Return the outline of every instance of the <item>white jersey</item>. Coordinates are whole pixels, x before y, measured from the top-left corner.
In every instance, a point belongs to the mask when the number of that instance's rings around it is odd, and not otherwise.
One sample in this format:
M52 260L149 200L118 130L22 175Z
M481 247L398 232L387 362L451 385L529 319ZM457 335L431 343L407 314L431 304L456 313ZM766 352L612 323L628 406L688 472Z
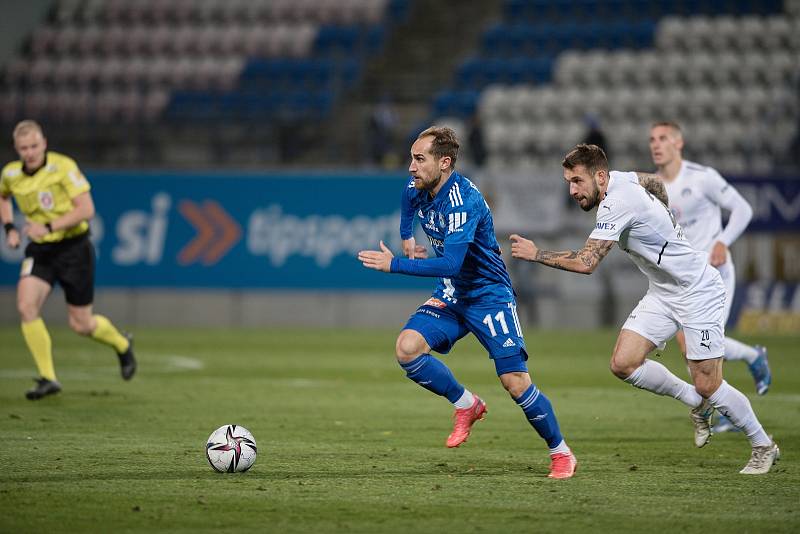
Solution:
M670 182L664 181L669 200L669 206L677 221L683 229L689 242L698 249L709 252L718 240L728 246L738 238L749 223L752 216L752 209L747 202L715 169L684 160L676 178ZM724 231L722 226L722 207L732 213Z
M693 248L684 236L684 232L667 207L641 186L636 173L611 171L606 195L597 208L596 226L589 238L617 241L620 248L626 252L637 266L649 278L650 292L666 299L680 299L699 284L712 283L712 277L706 273L707 264L707 254Z

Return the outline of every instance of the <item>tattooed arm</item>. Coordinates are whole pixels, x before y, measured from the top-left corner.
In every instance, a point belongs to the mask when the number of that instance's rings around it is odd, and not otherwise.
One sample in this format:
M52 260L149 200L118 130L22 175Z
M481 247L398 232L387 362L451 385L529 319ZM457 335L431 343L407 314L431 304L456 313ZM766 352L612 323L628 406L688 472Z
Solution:
M616 242L609 240L601 240L589 238L582 249L574 251L545 251L538 248L534 242L515 234L510 236L512 244L512 256L516 258L539 263L559 269L584 274L591 274L600 262L608 253Z
M663 203L666 206L670 205L667 192L663 183L656 174L636 172L640 184L650 193Z

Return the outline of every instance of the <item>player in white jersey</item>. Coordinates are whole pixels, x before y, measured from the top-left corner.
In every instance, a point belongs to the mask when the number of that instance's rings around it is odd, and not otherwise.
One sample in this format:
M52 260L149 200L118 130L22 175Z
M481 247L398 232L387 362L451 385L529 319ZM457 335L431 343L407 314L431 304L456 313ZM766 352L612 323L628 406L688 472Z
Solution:
M541 251L533 242L515 234L511 236L513 257L577 273L590 274L617 242L649 280L649 289L622 327L611 358L611 370L616 376L638 388L675 398L691 408L690 416L695 428L695 445L702 448L710 438L710 419L714 409L727 416L748 438L752 447L751 457L740 474L766 474L779 456L778 447L766 433L756 416L747 397L722 379L722 362L724 339L723 309L725 304L725 289L719 273L707 263L706 253L695 250L689 243L666 205L668 200L663 185L655 175L630 172L609 172L606 154L596 145L581 144L567 154L562 164L571 195L586 212L598 208L595 228L581 251ZM680 329L685 332L687 360L694 386L677 377L659 362L647 358L648 354L674 336Z
M752 218L752 209L748 203L715 169L682 159L683 137L679 124L671 122L657 122L651 127L649 143L652 159L657 168L657 175L664 183L669 199L669 206L677 221L694 247L708 253L708 262L719 271L726 288L726 300L722 322L727 322L734 295L736 283L735 270L728 247L742 234ZM765 347L748 345L726 336L724 356L725 360L745 360L754 379L757 395L767 394L772 379ZM721 418L713 431L718 432L736 429L729 421ZM722 208L730 212L728 223L722 227ZM679 333L677 337L681 350L685 354L684 337Z

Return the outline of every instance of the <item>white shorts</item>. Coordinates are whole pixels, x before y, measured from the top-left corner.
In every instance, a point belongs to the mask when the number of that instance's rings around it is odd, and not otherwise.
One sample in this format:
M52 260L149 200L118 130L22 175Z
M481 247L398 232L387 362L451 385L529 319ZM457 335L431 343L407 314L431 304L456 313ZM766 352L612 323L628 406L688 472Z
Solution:
M723 311L725 307L725 294L722 282L715 270L711 269L707 272L714 273L713 281L689 295L679 303L664 298L649 291L631 313L622 328L633 331L649 340L661 349L680 330L685 331L687 359L694 360L703 360L723 357L724 351L724 332Z

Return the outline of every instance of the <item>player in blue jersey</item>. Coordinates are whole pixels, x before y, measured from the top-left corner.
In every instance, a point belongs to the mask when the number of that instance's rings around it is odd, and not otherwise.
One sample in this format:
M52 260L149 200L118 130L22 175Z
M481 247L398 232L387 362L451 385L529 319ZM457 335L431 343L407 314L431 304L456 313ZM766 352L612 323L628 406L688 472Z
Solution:
M409 319L396 341L396 358L409 378L429 391L446 398L455 405L454 429L445 442L448 447L457 447L467 440L473 424L487 412L485 402L462 385L443 362L430 354L432 350L446 355L457 341L471 332L487 350L502 384L520 406L530 423L548 445L551 458L549 478L570 478L576 470L577 460L562 437L555 413L549 400L531 381L526 362L528 357L517 313L514 292L495 237L491 212L481 193L473 183L454 170L459 144L452 128L431 127L421 133L411 147L410 181L404 189L401 202L401 234L404 257L397 257L381 242L379 251L360 251L358 257L365 267L386 272L439 278L433 294ZM425 247L416 244L412 234L414 218L419 220L437 257L428 260Z

